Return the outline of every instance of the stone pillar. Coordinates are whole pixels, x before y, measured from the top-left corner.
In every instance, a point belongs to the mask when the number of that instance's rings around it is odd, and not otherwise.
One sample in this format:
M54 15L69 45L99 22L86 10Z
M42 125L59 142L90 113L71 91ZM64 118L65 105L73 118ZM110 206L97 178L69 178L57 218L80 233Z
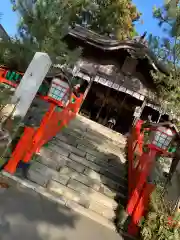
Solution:
M13 116L17 116L23 118L26 114L38 90L51 66L52 63L49 57L46 53L37 52L34 57L27 69L23 77L12 98L12 103L16 104L17 103Z
M20 83L15 91L10 103L3 110L2 114L6 115L1 125L0 130L0 152L1 156L5 156L9 148L13 138L14 138L20 126L21 121L22 121L31 105L32 102L36 95L38 90L48 71L52 63L49 56L45 53L37 52L34 56L23 77Z

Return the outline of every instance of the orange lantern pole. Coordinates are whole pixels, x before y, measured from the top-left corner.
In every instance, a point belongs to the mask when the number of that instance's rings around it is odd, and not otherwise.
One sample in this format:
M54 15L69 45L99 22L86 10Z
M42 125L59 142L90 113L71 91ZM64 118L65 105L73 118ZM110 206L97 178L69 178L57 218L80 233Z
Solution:
M26 128L24 133L16 147L10 159L7 164L4 168L4 170L12 174L16 171L18 164L22 161L25 163L27 163L32 159L33 155L39 151L42 146L50 140L60 131L69 124L71 120L75 118L80 108L83 98L83 94L81 94L77 97L73 94L72 94L69 102L66 107L61 99L59 102L51 97L46 97L46 100L51 102L48 112L44 116L41 122L40 127L36 129L31 127ZM59 105L62 106L60 111L58 111ZM69 88L65 93L65 95L69 93ZM57 80L56 83L57 85Z
M129 168L131 168L131 173L132 173L129 177L129 184L131 188L131 191L129 191L129 199L126 210L127 214L131 217L131 222L128 228L128 233L134 236L137 236L139 229L138 225L140 220L145 213L149 202L150 196L156 185L147 181L147 180L150 175L154 165L156 157L166 153L171 142L175 134L175 132L168 128L162 127L160 126L155 128L151 128L151 133L149 137L149 143L147 146L149 152L143 152L139 159L139 163L132 169L132 161L134 154L134 149L131 154L130 159ZM140 145L140 149L142 149L142 141L137 142L137 144ZM139 137L141 133L139 130ZM143 140L143 137L139 139ZM138 139L138 137L134 140Z

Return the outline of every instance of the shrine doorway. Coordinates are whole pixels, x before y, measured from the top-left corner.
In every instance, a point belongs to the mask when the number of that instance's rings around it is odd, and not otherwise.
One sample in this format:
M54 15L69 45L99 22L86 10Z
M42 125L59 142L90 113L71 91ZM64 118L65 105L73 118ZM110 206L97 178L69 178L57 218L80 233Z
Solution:
M138 100L135 98L127 94L108 87L95 82L93 82L91 87L85 99L80 111L81 112L79 113L88 118L105 126L111 117L116 118L116 123L113 129L114 130L123 134L127 133L129 130L132 124L134 117L133 118L134 111L137 106L141 106L142 102L142 101Z

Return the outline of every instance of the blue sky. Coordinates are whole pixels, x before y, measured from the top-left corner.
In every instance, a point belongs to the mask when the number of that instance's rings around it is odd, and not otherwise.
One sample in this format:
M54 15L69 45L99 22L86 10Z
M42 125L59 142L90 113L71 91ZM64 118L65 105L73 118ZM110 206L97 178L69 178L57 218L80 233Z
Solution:
M9 35L14 35L16 32L16 28L18 20L18 18L16 14L16 13L13 12L12 9L11 5L9 0L3 0L3 5L1 5L2 7L0 10L1 13L3 14L2 17L1 21L0 21L3 26Z
M154 5L159 6L160 6L163 4L163 0L133 0L139 10L139 11L143 13L142 18L144 22L144 24L143 25L139 23L137 25L137 31L141 34L145 31L149 32L147 33L152 33L155 35L161 35L163 34L160 30L155 19L152 18L152 9ZM0 8L0 12L2 12L3 16L2 15L1 23L4 27L8 34L12 36L13 35L16 33L16 28L18 20L16 13L12 12L12 10L11 5L9 0L3 0L3 6L1 10Z
M157 22L154 18L153 20L152 13L153 7L155 6L159 7L163 5L164 1L165 0L132 0L135 5L136 5L138 9L142 14L142 19L144 22L144 24L140 24L139 22L136 26L137 30L141 35L144 31L146 31L150 34L151 33L156 36L161 35L163 34L159 27L158 26Z

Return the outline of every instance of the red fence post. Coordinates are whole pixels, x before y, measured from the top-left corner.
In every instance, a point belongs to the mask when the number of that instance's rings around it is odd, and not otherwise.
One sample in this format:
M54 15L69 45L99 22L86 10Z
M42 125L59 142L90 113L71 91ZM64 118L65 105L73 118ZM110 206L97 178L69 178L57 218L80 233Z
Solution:
M60 112L55 112L57 105L56 103L51 103L49 110L45 115L42 120L39 128L37 129L29 127L26 127L23 135L19 141L17 145L8 162L4 168L4 170L12 174L15 173L17 167L19 162L23 160L27 164L31 159L34 153L36 153L41 147L41 146L47 142L53 137L65 126L73 119L74 119L76 115L80 108L83 97L82 93L81 95L78 99L73 95L72 95L75 99L74 103L70 102L67 107L66 107Z
M139 120L133 130L128 142L128 159L129 163L128 170L128 184L129 200L126 209L127 214L131 217L131 221L128 227L128 233L134 236L136 236L139 230L138 224L141 218L145 212L145 210L148 205L149 199L152 192L154 188L154 184L147 184L147 178L151 171L157 153L157 149L149 147L149 153L143 153L144 135L142 128L141 130L143 121ZM136 165L134 160L137 160ZM135 158L136 155L136 159Z
M141 127L143 122L142 120L138 120L136 124L132 130L132 133L128 140L128 193L129 197L130 197L134 187L136 179L135 180L136 174L136 170L134 165L135 158L134 160L135 155L135 151L138 150L139 156L138 156L139 158L142 153L143 149L143 133L141 133Z
M139 171L140 171L136 186L136 187L133 191L127 206L127 213L130 215L132 215L132 211L133 212L136 205L140 197L141 193L142 190L148 176L151 170L153 163L155 159L156 153L156 151L152 150L148 153L144 153L141 157L140 161L141 161L142 163L141 167L139 164Z
M139 229L138 225L142 217L145 213L148 207L149 202L151 193L152 193L155 187L155 185L154 184L146 183L144 186L143 190L137 205L132 215L131 223L129 224L128 229L128 233L131 235L136 236L138 233Z
M129 197L132 191L132 180L131 182L132 178L131 180L133 173L133 136L130 136L128 140L128 162L129 160L128 169L128 193Z
M16 147L11 156L11 157L6 165L5 164L4 170L12 174L15 173L17 167L19 163L23 158L29 146L30 145L31 145L32 140L35 133L35 129L28 127L26 127L23 134Z
M4 170L10 173L15 173L18 164L21 160L27 163L30 161L34 153L36 153L41 147L44 144L57 134L60 130L70 122L75 117L79 110L83 99L83 93L78 98L72 93L70 102L69 102L68 106L64 107L62 113L58 112L54 112L57 106L63 106L63 102L48 96L44 97L42 96L38 96L51 103L49 111L45 115L42 120L40 127L38 129L34 129L29 127L25 129L24 133L17 145L8 162L4 168ZM14 87L17 87L18 84L12 82L5 79L4 75L6 70L4 68L0 73L0 83L5 83ZM66 94L68 94L69 90L68 88ZM76 99L72 102L72 98Z
M26 162L26 163L30 161L34 153L35 153L40 150L43 144L44 144L50 140L65 126L68 125L71 120L74 119L80 107L82 99L83 96L81 94L80 98L76 98L75 96L71 96L75 98L75 103L70 102L61 112L56 112L56 104L51 104L49 110L46 114L42 120L40 127L37 130L35 135L34 135L32 144L23 159L23 161Z
M46 126L53 113L55 110L56 106L55 104L51 104L49 110L45 115L42 120L40 126L37 130L33 138L31 145L29 145L29 147L23 159L23 162L28 163L31 159L34 153L35 153L39 143L41 140L43 136L44 132L46 128Z

